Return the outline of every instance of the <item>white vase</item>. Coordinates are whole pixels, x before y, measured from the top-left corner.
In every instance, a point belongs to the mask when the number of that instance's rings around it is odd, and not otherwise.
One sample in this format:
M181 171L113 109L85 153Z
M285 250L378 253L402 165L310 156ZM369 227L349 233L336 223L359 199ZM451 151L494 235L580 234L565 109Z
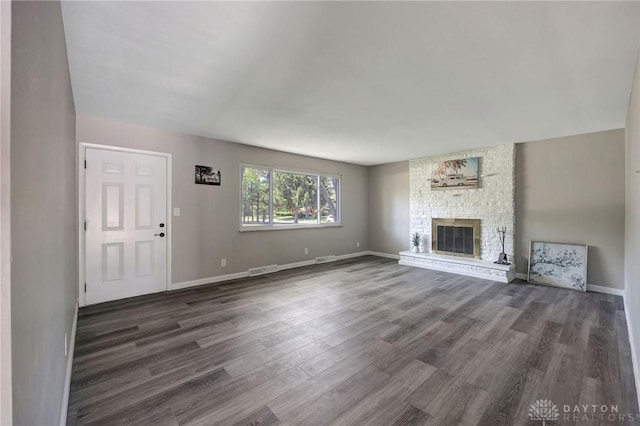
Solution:
M415 253L418 253L419 251L419 246L411 246L411 251Z

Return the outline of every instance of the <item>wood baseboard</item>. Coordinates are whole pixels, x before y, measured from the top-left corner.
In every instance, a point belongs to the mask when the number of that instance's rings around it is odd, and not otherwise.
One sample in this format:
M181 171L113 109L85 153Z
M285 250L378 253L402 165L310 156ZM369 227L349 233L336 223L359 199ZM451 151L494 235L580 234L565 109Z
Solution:
M587 284L587 291L622 296L624 297L624 290L603 286L591 284ZM527 281L528 277L527 274L520 273L516 273L516 278Z
M392 254L381 252L371 251L367 251L366 254L375 256L388 258L400 260L400 256L397 254Z
M208 284L226 281L248 277L249 276L248 271L228 274L188 281L175 283L171 284L171 290L177 290ZM278 264L278 270L284 270L313 265L316 263L314 259L285 264ZM339 260L363 256L370 254L367 250L362 252L356 252L336 256L336 259Z

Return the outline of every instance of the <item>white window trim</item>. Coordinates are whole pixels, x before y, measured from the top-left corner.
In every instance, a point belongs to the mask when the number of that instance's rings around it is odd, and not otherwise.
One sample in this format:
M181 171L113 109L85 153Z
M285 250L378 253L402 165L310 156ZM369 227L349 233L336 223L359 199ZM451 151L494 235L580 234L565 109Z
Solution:
M281 167L268 166L248 163L240 163L239 172L240 176L239 183L239 232L246 232L283 230L304 229L321 228L342 227L342 175L331 173L326 173ZM337 178L339 182L337 194L337 209L338 221L334 222L320 223L320 217L318 217L318 223L312 224L286 224L274 222L273 205L273 172L300 174L316 176L317 194L316 204L319 211L320 203L320 177ZM243 184L243 168L251 168L269 171L269 211L270 223L265 225L242 224L243 200L242 192Z

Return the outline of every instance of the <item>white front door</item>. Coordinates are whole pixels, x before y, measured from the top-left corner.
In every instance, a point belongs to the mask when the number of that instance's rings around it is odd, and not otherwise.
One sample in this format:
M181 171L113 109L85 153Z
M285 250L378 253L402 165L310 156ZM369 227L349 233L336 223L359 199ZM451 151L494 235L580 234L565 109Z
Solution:
M86 246L86 296L85 301L87 305L166 290L167 276L167 173L167 157L161 156L87 148L85 178Z

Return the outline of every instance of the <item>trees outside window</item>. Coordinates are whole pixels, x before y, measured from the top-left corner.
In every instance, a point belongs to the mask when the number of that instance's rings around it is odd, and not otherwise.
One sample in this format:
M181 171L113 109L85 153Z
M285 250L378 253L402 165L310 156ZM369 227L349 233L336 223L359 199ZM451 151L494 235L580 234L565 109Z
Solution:
M323 223L339 222L340 218L338 216L338 202L339 180L338 178L332 177L320 176L320 222Z
M270 170L243 167L242 174L242 205L241 212L243 225L255 225L268 224L271 222L270 209Z
M273 180L274 214L274 223L317 223L317 176L275 171Z
M242 200L241 222L243 227L268 226L277 227L289 225L316 225L340 223L339 201L340 177L318 174L312 174L293 171L276 170L265 167L242 166L241 194Z

